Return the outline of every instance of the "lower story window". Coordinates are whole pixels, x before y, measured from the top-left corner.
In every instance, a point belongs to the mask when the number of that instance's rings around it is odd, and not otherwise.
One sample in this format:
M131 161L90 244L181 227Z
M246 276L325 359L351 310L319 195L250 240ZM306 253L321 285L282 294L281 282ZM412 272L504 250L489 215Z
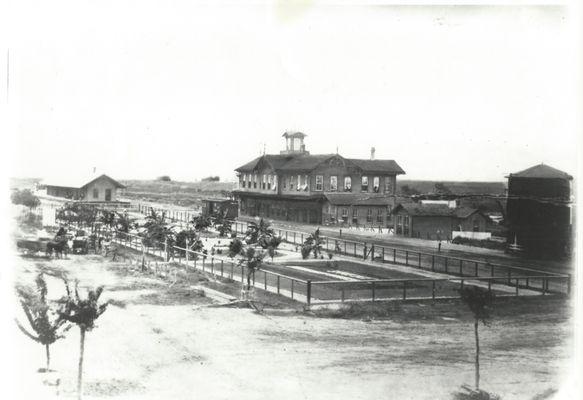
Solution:
M342 218L343 222L347 222L348 218L348 210L347 208L343 208L342 211Z

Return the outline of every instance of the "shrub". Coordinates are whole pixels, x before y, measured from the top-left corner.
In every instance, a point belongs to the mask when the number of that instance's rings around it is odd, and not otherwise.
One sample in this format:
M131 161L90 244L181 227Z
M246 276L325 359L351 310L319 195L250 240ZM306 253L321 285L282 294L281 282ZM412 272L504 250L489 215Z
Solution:
M171 178L169 176L165 175L164 176L160 176L155 179L158 181L170 182L171 180Z

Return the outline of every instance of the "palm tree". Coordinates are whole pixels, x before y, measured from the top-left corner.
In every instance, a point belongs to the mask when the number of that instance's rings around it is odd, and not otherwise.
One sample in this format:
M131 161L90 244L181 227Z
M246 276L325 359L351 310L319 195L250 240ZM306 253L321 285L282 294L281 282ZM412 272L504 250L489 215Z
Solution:
M146 221L143 226L145 229L144 235L146 244L160 247L162 246L166 246L171 249L175 242L175 238L174 225L170 225L167 220L165 212L158 213L151 207L150 214L146 217Z
M78 389L78 399L82 400L82 381L84 352L85 336L86 332L92 330L95 326L95 321L105 312L108 302L100 304L98 302L104 288L100 286L92 290L88 290L87 297L84 299L79 296L78 289L78 281L75 282L74 293L74 297L70 292L68 281L63 277L68 295L61 300L63 307L59 314L62 319L76 324L80 330L80 354L78 368L78 379L77 383Z
M240 259L240 264L245 265L246 269L246 276L247 284L246 288L247 296L251 286L251 279L255 272L260 270L263 264L263 260L265 256L265 252L259 252L253 247L249 247L243 252L244 258Z
M243 243L240 239L236 238L234 238L229 244L229 252L228 254L230 258L234 258L236 255L243 254L244 247Z
M190 223L194 226L194 229L198 232L202 232L209 228L212 224L212 221L210 217L201 214L194 217L193 218Z
M30 325L35 334L31 333L22 326L20 322L16 320L17 327L27 336L33 340L45 346L46 360L46 372L50 372L50 345L64 337L64 333L72 326L59 317L57 310L50 305L47 296L48 292L46 282L42 273L40 273L35 280L37 288L36 293L28 288L21 287L17 288L20 303Z
M305 260L313 252L314 258L318 258L318 257L322 252L322 247L324 240L320 235L320 231L318 227L315 232L307 237L304 242L301 249L302 256Z
M261 218L259 223L251 222L248 225L247 231L245 235L246 243L250 245L253 244L259 244L262 248L267 249L271 238L275 236L275 231L270 227L270 223Z
M493 295L487 290L480 287L467 285L463 287L460 291L462 301L469 307L474 317L474 329L476 350L475 361L475 385L476 391L479 391L480 371L479 373L480 362L479 357L480 353L479 336L478 327L481 320L484 325L489 326L491 317L490 312Z

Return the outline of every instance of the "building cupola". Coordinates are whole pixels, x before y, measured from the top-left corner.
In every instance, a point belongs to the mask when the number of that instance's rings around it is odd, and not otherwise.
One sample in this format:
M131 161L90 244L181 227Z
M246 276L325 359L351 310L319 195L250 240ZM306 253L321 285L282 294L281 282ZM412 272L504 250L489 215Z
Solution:
M310 154L305 149L304 139L307 135L301 132L292 132L288 131L282 135L286 140L286 148L279 153L284 155L291 154Z

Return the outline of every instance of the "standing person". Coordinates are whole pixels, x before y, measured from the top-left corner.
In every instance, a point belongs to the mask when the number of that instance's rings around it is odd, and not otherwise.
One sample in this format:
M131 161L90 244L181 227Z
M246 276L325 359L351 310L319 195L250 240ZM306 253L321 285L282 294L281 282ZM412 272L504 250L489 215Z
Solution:
M438 245L438 252L442 251L441 250L441 240L439 240Z

